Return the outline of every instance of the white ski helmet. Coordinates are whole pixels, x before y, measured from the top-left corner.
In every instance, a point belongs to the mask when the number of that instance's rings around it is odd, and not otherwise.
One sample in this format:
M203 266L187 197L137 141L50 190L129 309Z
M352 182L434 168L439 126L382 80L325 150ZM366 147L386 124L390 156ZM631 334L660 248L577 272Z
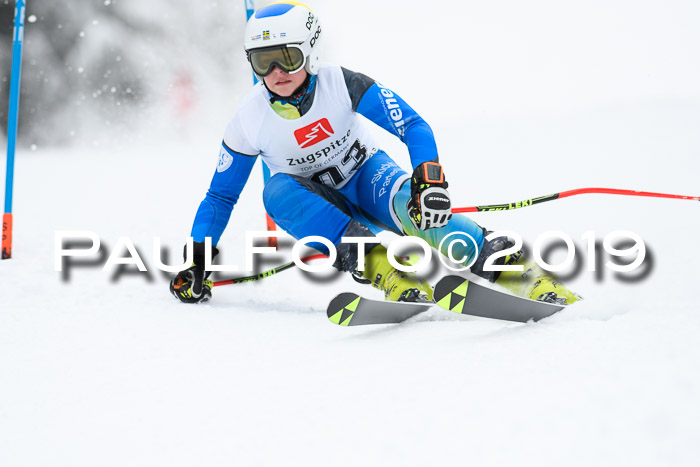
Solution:
M304 68L311 75L317 74L320 62L319 49L319 41L321 37L321 26L318 18L309 7L302 3L291 1L279 1L268 4L256 11L248 21L245 31L245 48L247 57L255 73L260 77L265 76L271 72L275 65L290 73L295 73Z

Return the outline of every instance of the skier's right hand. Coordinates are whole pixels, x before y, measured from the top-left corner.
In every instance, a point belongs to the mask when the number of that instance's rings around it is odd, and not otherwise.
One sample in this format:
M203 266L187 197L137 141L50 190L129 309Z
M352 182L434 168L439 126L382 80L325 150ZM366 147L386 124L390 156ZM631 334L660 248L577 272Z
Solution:
M407 206L410 219L416 228L420 230L426 230L432 228L444 227L452 217L450 196L447 191L448 184L445 179L442 167L438 162L429 161L423 163L416 167L411 178L411 198Z
M208 301L212 296L211 290L213 282L207 279L211 273L205 270L204 266L205 262L204 255L204 243L194 242L194 262L191 267L178 273L170 282L170 291L176 298L185 303L198 303ZM218 253L217 247L212 247L212 260Z

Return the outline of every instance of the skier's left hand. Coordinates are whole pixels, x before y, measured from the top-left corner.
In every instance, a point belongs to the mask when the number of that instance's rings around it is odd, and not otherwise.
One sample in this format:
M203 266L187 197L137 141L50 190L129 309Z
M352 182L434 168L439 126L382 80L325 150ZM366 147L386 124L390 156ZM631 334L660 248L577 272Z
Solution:
M447 190L448 184L445 179L442 167L439 163L429 161L421 164L414 170L411 180L411 199L408 204L409 216L417 229L424 230L445 226L452 216L451 211L451 202Z
M170 282L170 290L173 295L181 301L185 303L196 303L205 302L211 299L211 293L212 281L205 279L208 275L204 268L196 265L178 273Z
M207 279L212 272L205 270L204 243L195 242L193 245L194 261L191 267L178 273L170 282L170 291L176 298L185 303L196 303L205 302L211 299L212 295L211 290L213 282ZM212 260L218 253L218 249L212 246Z

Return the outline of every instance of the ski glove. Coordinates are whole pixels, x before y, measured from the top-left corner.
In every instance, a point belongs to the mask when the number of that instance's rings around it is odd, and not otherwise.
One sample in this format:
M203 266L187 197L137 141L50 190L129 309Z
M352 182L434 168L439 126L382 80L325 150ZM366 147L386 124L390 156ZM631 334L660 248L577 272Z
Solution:
M207 280L211 272L205 270L204 266L205 262L204 247L204 243L198 242L193 243L194 251L194 262L191 267L178 273L170 282L170 291L176 298L185 303L196 303L208 301L212 296L211 290L213 282L211 280ZM212 261L218 253L218 249L212 246Z
M448 184L445 180L443 170L440 164L436 162L424 162L415 168L411 180L411 199L408 204L409 216L417 229L422 230L442 227L446 225L452 216L450 199L447 190Z

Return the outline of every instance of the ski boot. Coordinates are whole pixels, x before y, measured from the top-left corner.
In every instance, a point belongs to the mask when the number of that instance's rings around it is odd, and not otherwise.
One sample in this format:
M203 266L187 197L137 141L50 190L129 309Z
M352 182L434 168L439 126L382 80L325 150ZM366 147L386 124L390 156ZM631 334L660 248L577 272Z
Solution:
M431 302L433 298L433 290L429 283L414 273L399 271L388 262L386 247L377 244L364 258L365 267L363 271L352 271L353 278L358 282L371 285L384 292L386 301L421 302ZM398 263L409 265L407 262L397 259Z
M524 266L524 272L508 271L501 272L495 283L503 287L519 296L533 300L540 301L562 305L569 305L583 298L571 291L554 277L533 262L525 264L524 258L520 258L511 264L520 265Z

